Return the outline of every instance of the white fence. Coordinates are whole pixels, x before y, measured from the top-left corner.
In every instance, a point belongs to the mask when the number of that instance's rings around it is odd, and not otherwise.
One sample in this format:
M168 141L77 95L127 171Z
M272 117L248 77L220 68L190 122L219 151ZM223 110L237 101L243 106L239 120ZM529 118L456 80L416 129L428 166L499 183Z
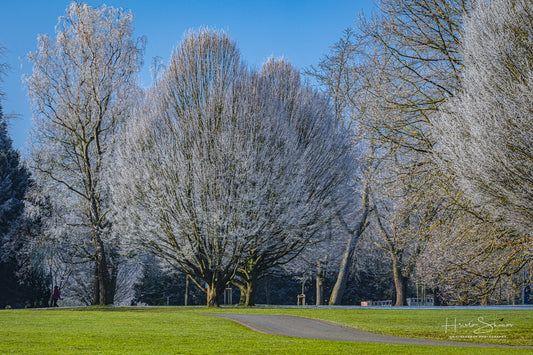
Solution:
M433 297L429 297L421 298L423 297L418 297L416 298L407 298L407 305L410 306L433 306L434 304L434 299Z
M410 306L433 306L434 304L434 298L432 297L417 297L413 298L407 298L407 305ZM385 301L365 301L361 302L361 306L389 306L389 307L393 305L393 303L390 299Z
M365 301L361 302L361 306L392 306L392 300L388 300L384 301Z

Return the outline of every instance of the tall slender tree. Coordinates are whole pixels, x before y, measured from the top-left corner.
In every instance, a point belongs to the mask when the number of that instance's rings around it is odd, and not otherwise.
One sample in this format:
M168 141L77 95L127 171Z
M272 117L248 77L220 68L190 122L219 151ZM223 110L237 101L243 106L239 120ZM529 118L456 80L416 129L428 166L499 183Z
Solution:
M3 117L2 106L2 94L0 91L0 271L0 281L3 285L5 291L0 297L0 305L5 305L23 301L16 273L17 267L16 252L20 247L20 243L14 238L13 234L21 220L24 208L24 199L26 191L29 185L29 173L26 168L21 162L19 152L14 149L7 130L8 126L7 118ZM0 82L5 68L0 62ZM0 46L0 57L4 48Z
M107 304L112 302L112 296L106 240L110 227L108 219L109 199L104 177L110 163L107 159L112 152L116 139L117 130L129 115L143 50L143 39L133 40L133 15L120 9L105 6L93 8L84 3L73 2L68 8L56 27L56 39L44 34L38 37L38 50L27 55L33 66L33 73L25 79L33 108L35 127L33 134L32 163L36 178L57 205L63 206L65 223L70 227L69 238L83 238L78 244L85 257L94 263L94 304Z

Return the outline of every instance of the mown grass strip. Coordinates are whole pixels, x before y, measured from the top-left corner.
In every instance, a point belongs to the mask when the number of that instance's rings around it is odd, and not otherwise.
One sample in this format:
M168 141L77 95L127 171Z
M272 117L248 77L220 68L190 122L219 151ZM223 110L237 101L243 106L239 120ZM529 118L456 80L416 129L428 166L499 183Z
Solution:
M94 353L117 354L133 353L140 354L306 354L356 353L379 354L385 353L400 354L410 353L415 354L439 353L448 354L496 353L508 354L510 349L482 349L451 347L435 347L337 342L274 336L257 333L231 321L199 314L213 309L176 307L172 308L91 308L83 310L10 310L0 311L0 353L15 354L90 354ZM441 315L424 312L402 311L398 312L371 310L253 309L221 308L215 312L235 312L297 315L333 321L348 325L376 329L385 334L398 335L402 332L432 336L430 320ZM525 312L524 320L514 328L531 331L533 312ZM510 343L522 344L528 340L514 335ZM513 353L531 353L530 349L513 349ZM464 312L447 314L463 318ZM518 320L513 314L501 316ZM531 335L522 333L523 337L531 339Z
M326 320L358 329L381 334L405 337L424 338L439 340L452 340L479 343L533 346L533 310L453 310L437 309L433 310L401 309L304 309L292 308L286 309L264 308L245 309L233 308L220 308L216 312L237 312L267 314L284 314ZM204 309L197 309L196 312L204 312Z

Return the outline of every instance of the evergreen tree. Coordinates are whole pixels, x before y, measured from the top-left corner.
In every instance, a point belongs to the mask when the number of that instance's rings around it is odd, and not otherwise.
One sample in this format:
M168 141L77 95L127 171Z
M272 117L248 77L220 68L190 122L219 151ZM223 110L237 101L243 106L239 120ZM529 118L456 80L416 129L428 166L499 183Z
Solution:
M24 294L25 290L18 282L16 274L17 268L16 249L20 247L12 235L21 220L24 207L23 202L26 191L29 184L29 174L26 168L20 164L20 154L13 148L11 139L8 134L7 127L7 119L3 117L1 102L0 104L0 282L3 291L0 295L0 307L4 307L8 304L12 306L22 306L25 302Z

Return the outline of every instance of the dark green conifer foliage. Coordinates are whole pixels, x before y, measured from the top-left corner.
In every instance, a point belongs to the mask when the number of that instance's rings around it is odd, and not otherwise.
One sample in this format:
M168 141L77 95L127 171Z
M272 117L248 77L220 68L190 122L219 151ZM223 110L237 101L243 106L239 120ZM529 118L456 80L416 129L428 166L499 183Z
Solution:
M24 287L19 284L16 273L17 271L17 261L15 256L18 246L13 234L21 220L24 206L24 197L29 184L29 171L21 164L19 153L13 148L11 139L8 134L7 127L7 120L3 115L1 103L0 104L0 283L2 291L0 294L0 307L3 308L7 305L14 307L21 306L25 303L24 291Z

